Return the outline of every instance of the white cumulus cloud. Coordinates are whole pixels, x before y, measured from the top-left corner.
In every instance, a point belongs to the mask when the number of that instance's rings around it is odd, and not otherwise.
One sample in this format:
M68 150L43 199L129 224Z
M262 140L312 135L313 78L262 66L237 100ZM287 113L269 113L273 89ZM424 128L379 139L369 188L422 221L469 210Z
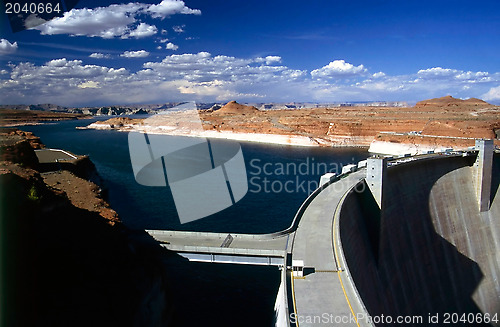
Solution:
M73 9L68 12L64 13L63 17L57 18L34 28L40 31L43 35L66 34L77 36L83 36L109 38L125 36L136 21L135 15L140 11L145 9L145 5L137 3L130 3L128 4L114 4L107 7L97 7L93 9Z
M156 26L151 25L144 23L140 23L135 30L132 31L126 35L122 36L122 38L134 37L135 38L142 38L146 37L151 36L157 33L157 29Z
M386 76L386 74L382 72L379 72L372 74L372 77L375 78L380 78Z
M453 69L438 67L434 67L428 69L418 70L417 75L418 79L423 80L442 80L440 81L447 80L451 82L463 82L474 83L489 82L493 80L489 73L480 71L476 72Z
M271 65L276 63L280 63L282 59L280 56L268 56L264 57L258 57L254 60L257 62L262 62L268 64L266 65Z
M148 57L150 53L147 51L143 50L140 50L136 51L126 51L120 55L121 57L130 58L143 58Z
M166 49L170 50L174 50L174 51L178 49L179 47L179 46L174 44L170 42L169 41L166 45Z
M294 80L303 76L301 71L293 70L283 66L259 65L263 59L246 59L229 56L220 55L214 56L207 52L200 52L195 54L184 54L167 56L160 62L148 62L144 64L144 68L152 70L158 74L168 76L172 78L186 79L190 81L205 82L216 79L220 81L247 82L257 83L282 80Z
M7 54L11 54L17 51L18 47L17 42L11 43L8 40L4 39L0 39L0 55Z
M355 66L342 60L334 60L327 65L315 70L311 71L311 75L313 78L344 77L348 77L357 75L361 75L367 72L367 69L363 65Z
M201 14L201 11L187 7L183 1L175 0L163 0L160 4L152 5L139 3L117 4L113 4L106 7L98 7L91 9L86 8L80 9L73 9L66 13L61 17L49 21L44 24L33 27L44 35L68 34L74 36L100 37L107 39L119 37L122 38L143 38L156 34L158 31L157 27L140 21L142 15L149 15L155 18L164 18L176 14Z
M178 0L163 0L159 5L153 5L149 6L148 11L153 18L164 18L176 14L191 14L200 15L201 11L197 9L191 9L185 5L184 1Z
M422 78L432 79L441 78L447 78L455 76L459 71L458 70L439 67L434 67L432 68L420 70L417 73L417 75Z

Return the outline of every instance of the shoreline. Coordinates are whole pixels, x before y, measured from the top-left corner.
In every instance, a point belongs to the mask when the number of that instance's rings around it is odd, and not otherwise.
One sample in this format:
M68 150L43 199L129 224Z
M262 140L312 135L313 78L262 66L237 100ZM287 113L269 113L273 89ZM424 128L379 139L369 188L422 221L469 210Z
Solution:
M369 149L369 145L359 144L336 144L333 142L318 138L296 135L275 134L255 133L241 133L226 131L221 131L204 130L199 132L174 129L169 131L158 127L144 126L140 126L129 124L118 127L110 127L110 125L99 123L92 123L84 127L75 127L79 129L112 130L120 132L134 132L161 135L193 137L198 137L233 140L235 141L246 142L269 144L314 147L357 148Z
M409 154L413 155L466 149L467 146L456 144L434 143L434 144L414 142L415 140L408 142L392 142L388 140L379 140L375 139L371 140L360 136L337 136L335 140L309 136L286 134L243 133L228 131L206 130L199 131L187 128L168 126L153 126L134 123L132 124L128 123L117 125L101 122L95 122L83 127L75 127L79 129L112 130L120 132L133 132L163 135L193 137L202 137L207 138L232 140L242 142L248 142L281 145L315 147L350 148L366 149L370 154L379 154L387 156L397 156ZM466 139L462 137L449 137L435 136L436 139ZM467 138L468 141L474 138Z

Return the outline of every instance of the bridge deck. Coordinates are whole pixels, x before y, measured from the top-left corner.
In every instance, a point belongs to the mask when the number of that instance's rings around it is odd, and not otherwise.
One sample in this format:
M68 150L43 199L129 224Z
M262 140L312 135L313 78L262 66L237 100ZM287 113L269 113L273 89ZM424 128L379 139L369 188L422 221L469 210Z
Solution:
M170 250L178 252L219 254L276 257L284 257L286 251L289 238L287 235L273 237L269 235L261 235L221 233L186 232L180 231L147 230L147 232L157 240L161 242L164 247Z
M338 271L333 243L333 221L335 210L340 203L344 194L361 180L365 175L365 169L351 174L344 178L330 185L317 195L307 208L299 223L293 244L292 255L293 260L303 260L305 268L303 278L297 277L293 278L293 290L297 320L300 326L324 326L328 325L343 326L357 326L356 322L351 320L352 312L364 312L356 306L356 293L341 283L341 277L346 285L348 280L345 271ZM336 319L345 319L344 323L338 323ZM347 293L345 297L344 288Z

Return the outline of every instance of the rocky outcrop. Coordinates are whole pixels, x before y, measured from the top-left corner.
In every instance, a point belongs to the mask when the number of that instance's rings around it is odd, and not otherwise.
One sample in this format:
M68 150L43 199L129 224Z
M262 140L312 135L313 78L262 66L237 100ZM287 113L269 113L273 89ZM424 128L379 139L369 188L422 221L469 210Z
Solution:
M414 147L422 146L422 149L433 149L453 147L467 147L473 145L475 138L496 138L500 129L500 106L493 106L479 99L460 100L449 96L441 98L426 100L411 108L375 106L370 107L364 106L271 110L258 110L255 106L241 105L233 100L219 109L215 107L198 111L204 131L193 131L181 135L232 139L237 140L285 144L332 146L351 146L370 147L372 142L399 143ZM175 135L178 126L174 120L159 120L154 126L146 119L111 119L90 124L87 128L106 129ZM283 143L284 138L292 141Z
M482 100L475 98L471 98L464 100L458 99L449 95L443 97L420 101L416 103L415 107L419 108L420 107L450 107L465 106L463 105L470 106L492 106L492 105Z
M38 160L33 150L41 148L43 146L39 138L28 132L25 132L13 129L4 129L0 131L0 161L6 161L19 164L25 167L33 168L37 168L39 164Z
M67 171L43 173L26 165L29 142L25 140L12 147L4 147L0 164L0 195L2 279L1 326L169 326L172 308L169 298L169 286L162 257L170 255L144 232L134 232L124 226L117 215L100 195L100 187ZM22 160L18 160L21 148L24 154Z
M250 114L255 113L260 111L257 108L253 106L249 106L240 104L235 101L230 101L219 109L215 111L214 110L214 114L220 115L223 114Z
M12 109L8 109L0 105L0 126L14 126L32 124L37 124L41 122L50 121L70 120L84 118L88 118L81 114L68 113L67 111L61 112L57 112L38 110L32 110Z

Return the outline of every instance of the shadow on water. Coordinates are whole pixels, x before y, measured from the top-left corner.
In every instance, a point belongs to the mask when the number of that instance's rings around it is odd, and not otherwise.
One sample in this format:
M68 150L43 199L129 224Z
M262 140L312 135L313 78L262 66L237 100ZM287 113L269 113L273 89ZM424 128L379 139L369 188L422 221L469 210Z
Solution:
M364 303L371 316L423 316L423 325L428 325L428 315L440 314L441 324L444 313L475 314L481 312L471 297L481 281L483 274L478 264L459 252L456 247L436 232L429 206L432 188L441 177L459 168L472 165L471 158L458 158L452 161L439 159L429 163L412 163L389 169L388 171L385 208L382 213L379 233L373 233L373 221L366 221L373 215L364 215L373 202L369 200L371 193L366 187L363 193L352 192L346 199L341 213L340 226L344 252L354 281ZM378 252L373 251L374 235L377 235ZM377 324L377 326L389 326L393 324Z

